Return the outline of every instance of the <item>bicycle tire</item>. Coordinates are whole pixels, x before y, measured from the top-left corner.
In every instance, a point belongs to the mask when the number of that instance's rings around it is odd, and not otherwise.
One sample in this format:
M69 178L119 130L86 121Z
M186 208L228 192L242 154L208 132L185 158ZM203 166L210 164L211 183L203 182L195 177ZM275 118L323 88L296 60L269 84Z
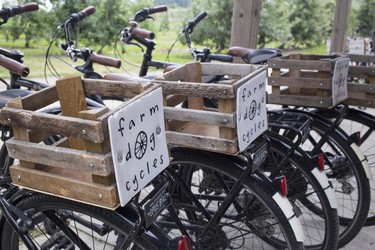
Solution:
M369 213L366 222L363 226L370 226L375 225L375 155L373 152L374 149L373 144L375 133L375 117L369 113L358 109L353 108L349 108L348 112L345 116L343 120L340 124L340 127L350 135L353 135L354 139L359 146L360 150L364 155L368 162L370 168L372 179L370 180L371 194L371 201ZM335 114L331 112L322 112L318 109L318 114L322 114L326 117L335 117ZM358 134L356 133L361 132Z
M375 117L369 113L356 109L350 108L349 111L340 124L340 127L350 135L355 133L360 132L359 137L359 147L362 152L365 156L368 162L371 171L372 179L370 180L371 194L371 199L370 210L366 221L365 226L371 226L375 225L375 155L374 150L373 143L375 139Z
M304 229L305 235L304 245L306 249L337 249L339 236L339 221L335 202L331 205L330 199L334 198L334 193L332 189L325 191L329 187L327 178L325 186L322 186L316 176L318 170L311 164L309 156L303 151L297 148L294 152L289 154L290 150L293 146L289 140L275 132L268 131L264 134L270 139L270 147L266 161L261 170L268 173L273 176L285 175L287 179L288 189L288 200L292 203L294 208L299 210L300 214L299 218ZM287 154L288 156L285 163L281 166L279 164ZM330 191L330 198L325 193ZM325 177L323 173L321 178Z
M303 249L303 242L298 242L294 231L288 219L281 209L272 197L272 193L248 176L242 184L242 191L241 196L237 196L235 201L237 205L242 204L239 208L233 203L225 212L225 218L221 218L220 222L210 229L211 235L206 236L198 242L197 249L272 249L276 248ZM215 211L220 205L220 200L227 195L223 186L230 185L237 181L243 172L243 168L239 167L231 160L222 155L206 152L187 149L177 149L175 148L170 150L173 158L171 166L179 168L180 175L186 184L194 193L198 197L204 197L211 199L213 203L206 203L203 198L202 205L208 206ZM187 213L190 220L194 220L202 222L202 217L193 210ZM199 171L205 171L210 174L206 183L204 179L198 179ZM193 183L198 180L203 181L197 184L202 190L201 194ZM184 199L184 193L179 193L180 199ZM241 213L238 211L234 212L235 208L240 209ZM216 199L217 204L212 200ZM243 238L247 234L247 239ZM227 238L232 236L232 240ZM215 176L217 179L210 178ZM250 204L250 200L254 202Z
M113 211L52 196L38 193L34 193L30 195L22 197L17 203L17 207L29 216L36 225L27 231L28 232L40 249L49 249L50 245L59 249L88 249L94 249L100 245L104 249L113 249L120 244L133 228L134 223L131 219L125 218L119 214ZM3 227L1 244L2 249L15 250L22 247L22 243L18 235L12 228L9 223L6 222ZM134 238L133 247L136 249L160 249L161 245L165 245L165 239L160 239L163 244L157 245L155 241L141 234ZM67 237L66 231L62 230L53 222L63 222L64 225L71 227L76 236L86 244L86 246L73 244L72 237ZM107 241L111 240L111 246ZM60 247L54 244L61 244ZM38 232L39 229L43 229Z
M353 149L350 145L350 138L345 137L345 132L339 128L335 128L332 132L329 121L322 117L309 113L313 118L313 124L308 138L300 147L306 151L315 155L319 152L324 154L325 162L325 171L335 190L338 203L338 207L337 211L339 216L340 230L338 248L342 247L349 243L360 231L366 221L369 210L371 196L369 180L367 176L361 161ZM326 142L320 147L316 147L317 141L326 136ZM348 207L348 201L352 203ZM300 111L293 110L296 112L304 112Z

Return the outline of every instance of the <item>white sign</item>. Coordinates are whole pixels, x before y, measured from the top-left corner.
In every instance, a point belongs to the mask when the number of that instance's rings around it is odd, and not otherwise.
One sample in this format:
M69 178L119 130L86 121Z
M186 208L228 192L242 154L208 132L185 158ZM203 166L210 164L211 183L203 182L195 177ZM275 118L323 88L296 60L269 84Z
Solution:
M266 109L266 71L262 71L261 73L254 77L237 89L237 102L236 106L237 114L237 131L239 147L239 151L244 151L254 140L268 128L267 116Z
M114 165L117 185L121 206L125 205L155 177L169 165L169 157L166 140L163 111L162 98L162 90L159 88L154 91L145 95L114 113L108 119L113 161Z
M348 45L349 49L349 52L347 53L354 54L365 54L365 40L362 38L359 38L355 39L349 39Z
M349 58L343 58L336 61L333 75L332 86L332 95L333 105L335 105L343 101L348 97L347 84L347 79L349 67Z

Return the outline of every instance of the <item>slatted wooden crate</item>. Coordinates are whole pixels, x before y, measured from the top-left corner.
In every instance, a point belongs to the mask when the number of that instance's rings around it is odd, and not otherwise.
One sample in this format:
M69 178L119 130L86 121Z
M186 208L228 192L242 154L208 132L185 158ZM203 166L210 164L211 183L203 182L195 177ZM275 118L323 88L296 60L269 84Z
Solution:
M334 92L334 73L336 64L345 57L338 55L323 56L315 55L289 54L291 55L275 58L268 60L268 66L270 73L268 80L268 84L273 89L268 95L268 103L274 104L289 105L313 107L328 108L332 107L336 105L346 98L347 94L346 86L339 92Z
M17 98L9 101L6 107L0 110L0 123L13 127L14 137L6 142L10 156L19 160L19 164L11 166L10 170L13 183L27 188L111 209L117 208L119 201L114 175L113 163L110 148L107 118L118 109L111 110L107 108L87 109L84 93L92 95L110 96L118 98L131 98L122 105L136 100L141 96L154 90L156 86L151 83L135 83L111 82L100 80L81 79L80 77L68 77L57 81L56 85L22 98ZM41 109L59 100L62 110L62 115L54 115L40 112ZM63 138L49 146L42 142L51 135L59 135Z
M266 67L242 64L191 63L164 74L164 78L154 82L161 85L165 99L164 104L164 115L167 121L166 126L167 143L171 145L187 147L229 154L237 154L239 151L237 128L237 115L236 113L237 89L250 81L255 77L263 73L264 77L264 90L265 92ZM206 79L216 75L227 76L231 79L217 83L201 83ZM213 105L205 105L204 98L213 100L217 103ZM267 122L263 120L263 124L258 128L260 130L267 126ZM187 108L180 108L188 102Z
M349 57L351 62L349 67L348 78L348 98L343 102L349 105L353 105L357 106L375 108L375 55L366 55L348 54L347 56Z

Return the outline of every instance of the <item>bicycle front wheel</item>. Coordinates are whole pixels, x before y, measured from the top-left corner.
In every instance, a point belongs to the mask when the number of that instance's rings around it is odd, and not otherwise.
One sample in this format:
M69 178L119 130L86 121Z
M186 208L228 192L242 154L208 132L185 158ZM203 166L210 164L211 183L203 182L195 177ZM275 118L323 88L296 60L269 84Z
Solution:
M134 228L134 221L126 218L113 211L71 201L39 193L35 193L24 197L18 202L17 207L31 219L33 223L33 227L27 227L27 236L37 249L121 249L126 237ZM27 248L21 240L19 236L7 222L3 228L1 244L2 249L12 250L23 249ZM133 240L130 249L160 249L160 245L155 244L150 238L137 235Z

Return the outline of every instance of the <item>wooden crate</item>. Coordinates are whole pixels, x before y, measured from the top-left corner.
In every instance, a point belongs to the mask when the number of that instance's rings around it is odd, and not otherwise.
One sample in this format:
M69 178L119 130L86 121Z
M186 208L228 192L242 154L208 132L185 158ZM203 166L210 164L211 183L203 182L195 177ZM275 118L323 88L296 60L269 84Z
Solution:
M167 141L170 145L187 147L229 154L238 154L239 148L237 130L236 109L237 89L250 81L263 72L264 78L264 86L266 78L266 67L242 64L191 63L164 74L164 78L154 82L161 85L165 99L164 102L164 115L166 119L166 131ZM215 83L202 83L203 79L213 75L228 75L230 80ZM209 98L217 101L217 106L208 106L204 104L204 98ZM188 108L181 108L181 105L185 105L187 100ZM261 130L265 127L267 122L263 121ZM264 99L266 98L264 91Z
M346 86L339 92L334 93L334 73L336 64L346 56L333 55L327 56L313 55L291 54L291 55L275 58L268 60L268 66L270 74L268 78L268 84L273 89L268 95L268 103L274 104L289 105L312 107L330 108L336 105L346 98Z
M149 82L145 83L129 83L82 79L78 77L68 77L57 81L56 85L22 98L11 99L6 106L0 112L0 123L13 127L14 137L6 142L10 156L19 160L19 164L11 166L10 170L13 183L27 188L111 209L118 207L119 199L114 176L114 170L109 140L108 125L108 117L118 109L111 110L107 108L87 109L84 94L107 96L130 99L118 108L128 103L136 100L141 96L154 90L157 86ZM62 115L54 115L40 112L41 109L59 100L62 110ZM41 143L51 135L60 135L62 139L51 145Z
M348 98L343 102L346 104L355 106L375 108L375 55L367 55L347 54L351 62L349 67L348 78Z

